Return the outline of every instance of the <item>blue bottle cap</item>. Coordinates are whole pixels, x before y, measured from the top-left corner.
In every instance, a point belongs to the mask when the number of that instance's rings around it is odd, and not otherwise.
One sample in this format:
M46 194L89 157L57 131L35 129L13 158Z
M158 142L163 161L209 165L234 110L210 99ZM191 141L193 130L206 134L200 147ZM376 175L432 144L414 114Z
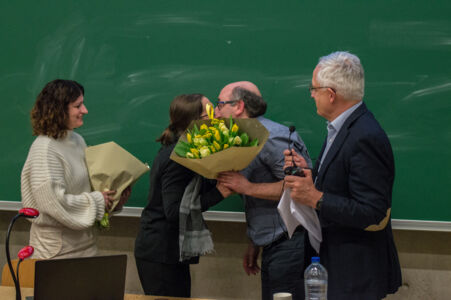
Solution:
M311 262L314 263L319 263L320 261L320 257L311 257Z

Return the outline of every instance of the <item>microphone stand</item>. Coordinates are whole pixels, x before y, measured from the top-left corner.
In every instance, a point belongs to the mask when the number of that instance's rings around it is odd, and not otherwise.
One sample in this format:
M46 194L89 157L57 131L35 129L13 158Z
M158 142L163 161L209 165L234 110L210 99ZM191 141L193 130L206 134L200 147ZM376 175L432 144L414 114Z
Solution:
M9 225L7 233L5 246L6 248L6 255L9 268L15 287L16 291L16 300L21 300L20 286L19 285L14 272L11 261L10 257L9 246L9 241L10 233L12 229L13 225L17 219L21 217L20 213L19 215L18 213L12 220Z
M9 245L9 241L10 235L13 225L18 218L22 217L31 218L35 218L39 216L39 212L37 210L30 208L22 208L16 216L14 216L9 225L7 232L5 245L6 251L6 255L7 261L12 278L13 279L16 291L16 300L21 300L21 295L20 288L18 280L15 275L12 265L10 256Z

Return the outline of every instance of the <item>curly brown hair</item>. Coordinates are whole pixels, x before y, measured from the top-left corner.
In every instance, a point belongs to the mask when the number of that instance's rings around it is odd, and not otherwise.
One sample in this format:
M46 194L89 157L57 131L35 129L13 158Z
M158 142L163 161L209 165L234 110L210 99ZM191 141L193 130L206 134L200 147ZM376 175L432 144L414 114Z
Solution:
M82 95L84 95L84 90L83 86L75 81L69 80L56 79L46 84L45 86L38 96L31 112L31 120L33 131L33 135L45 135L56 139L65 137L68 129L68 105L78 99Z

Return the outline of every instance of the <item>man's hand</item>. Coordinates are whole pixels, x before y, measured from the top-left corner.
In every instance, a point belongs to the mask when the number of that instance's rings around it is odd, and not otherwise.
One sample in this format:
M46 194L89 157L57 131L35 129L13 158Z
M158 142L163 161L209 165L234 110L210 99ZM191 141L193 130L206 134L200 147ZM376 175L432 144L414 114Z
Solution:
M291 149L291 153L288 149L283 152L283 153L285 157L285 162L284 169L288 167L293 166L293 160L296 165L297 166L301 168L309 168L308 164L307 163L304 158L300 155L293 149Z
M129 186L125 189L124 189L122 193L119 201L115 207L114 211L118 211L122 209L125 204L128 200L131 194L131 187Z
M303 169L305 177L293 176L285 176L285 187L291 189L290 194L291 198L295 201L315 208L319 199L322 197L323 193L317 190L314 185L312 177L312 171L309 169Z
M219 173L217 180L221 184L237 193L242 194L246 194L251 188L251 184L241 173L233 171L225 171L227 172L223 172Z
M247 250L243 258L243 268L247 275L256 275L260 271L260 267L258 265L257 260L259 255L260 249L260 247L254 245L250 242L248 246Z

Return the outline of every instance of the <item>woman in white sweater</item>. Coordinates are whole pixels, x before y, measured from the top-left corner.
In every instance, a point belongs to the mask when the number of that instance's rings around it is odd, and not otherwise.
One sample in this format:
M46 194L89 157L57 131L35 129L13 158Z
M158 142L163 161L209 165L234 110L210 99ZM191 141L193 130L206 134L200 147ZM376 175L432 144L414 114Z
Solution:
M33 132L37 137L31 147L21 175L21 189L23 206L37 208L40 212L40 216L32 221L30 233L30 244L35 248L33 258L61 258L97 255L96 240L93 224L103 216L106 208L110 207L114 191L100 192L91 190L85 159L84 150L86 146L84 139L72 130L83 125L83 116L88 113L84 101L84 89L80 84L74 81L57 79L47 84L38 96L31 113ZM119 209L128 198L130 190L122 194Z

